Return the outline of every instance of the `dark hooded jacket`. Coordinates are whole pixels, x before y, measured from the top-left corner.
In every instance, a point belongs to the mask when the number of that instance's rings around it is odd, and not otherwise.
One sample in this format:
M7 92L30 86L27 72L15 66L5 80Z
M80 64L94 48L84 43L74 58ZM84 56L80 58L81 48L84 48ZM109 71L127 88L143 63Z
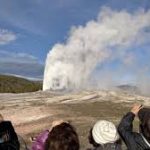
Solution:
M20 146L17 135L10 121L4 121L0 122L0 150L19 150L20 148Z
M102 146L100 144L99 146L92 149L86 149L89 150L121 150L121 144L111 143L109 143Z
M131 112L130 112L126 114L121 121L118 128L118 131L120 135L124 141L128 149L129 150L150 150L150 144L146 138L140 133L133 132L133 123L135 116L136 115ZM145 117L145 113L140 113L139 116L140 122Z

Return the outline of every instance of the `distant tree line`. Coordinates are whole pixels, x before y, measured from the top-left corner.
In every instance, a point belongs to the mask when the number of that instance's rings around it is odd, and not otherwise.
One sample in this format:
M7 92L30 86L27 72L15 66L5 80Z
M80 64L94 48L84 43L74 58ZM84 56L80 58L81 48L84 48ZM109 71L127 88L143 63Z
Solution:
M32 92L37 91L42 89L42 81L31 81L23 78L17 77L6 75L0 75L0 93L19 93Z

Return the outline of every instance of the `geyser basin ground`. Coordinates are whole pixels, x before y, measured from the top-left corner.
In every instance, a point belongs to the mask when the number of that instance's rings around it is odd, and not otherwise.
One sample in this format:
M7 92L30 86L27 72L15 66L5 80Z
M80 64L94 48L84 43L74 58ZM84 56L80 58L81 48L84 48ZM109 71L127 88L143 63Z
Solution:
M124 113L128 111L130 107L133 103L138 102L148 106L150 105L150 98L136 95L130 95L126 93L121 92L107 91L81 91L83 92L65 94L50 92L40 92L21 94L0 94L0 102L1 100L0 106L1 112L5 118L11 120L15 126L16 130L19 135L23 136L27 143L30 145L29 137L35 135L41 131L46 129L50 127L52 121L59 118L62 118L66 120L71 120L73 125L75 125L79 134L81 143L81 150L87 148L88 138L88 133L91 126L99 119L104 119L112 121L117 124L121 118Z

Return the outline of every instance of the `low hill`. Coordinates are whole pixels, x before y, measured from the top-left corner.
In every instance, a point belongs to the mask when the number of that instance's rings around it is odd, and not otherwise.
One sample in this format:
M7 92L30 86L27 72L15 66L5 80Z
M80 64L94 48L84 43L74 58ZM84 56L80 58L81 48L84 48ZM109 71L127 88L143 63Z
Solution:
M5 75L0 75L0 93L19 93L32 92L37 91L42 89L42 82L38 81L32 81L22 78L13 76Z
M137 86L125 84L126 85L121 85L117 86L117 88L125 92L132 94L142 94L140 90Z

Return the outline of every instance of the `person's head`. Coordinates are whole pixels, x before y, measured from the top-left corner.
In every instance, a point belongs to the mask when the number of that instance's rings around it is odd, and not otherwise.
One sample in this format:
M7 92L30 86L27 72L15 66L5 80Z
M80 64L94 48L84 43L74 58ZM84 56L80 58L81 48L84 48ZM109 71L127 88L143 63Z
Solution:
M139 111L138 115L140 122L140 126L139 124L140 131L149 142L150 142L150 108L143 108Z
M57 124L52 128L49 134L45 144L45 150L79 150L79 141L78 136L73 126L66 122L61 122L63 123Z
M4 119L1 113L0 115L0 121L1 123Z
M92 129L90 130L89 139L90 145L91 143L94 147L98 147L100 145L104 145L110 143L115 143L119 140L119 136L116 128L114 124L111 122L103 120L99 120L101 121L96 122Z

